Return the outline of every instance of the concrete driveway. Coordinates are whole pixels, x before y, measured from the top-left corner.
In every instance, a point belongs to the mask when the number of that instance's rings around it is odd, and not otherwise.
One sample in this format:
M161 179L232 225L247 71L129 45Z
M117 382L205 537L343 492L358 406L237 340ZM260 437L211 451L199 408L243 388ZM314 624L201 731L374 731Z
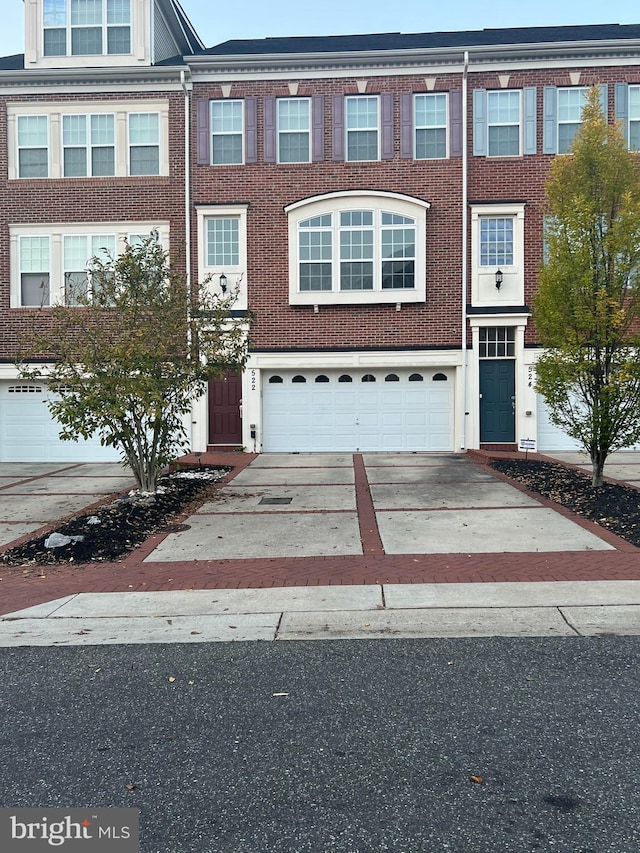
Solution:
M54 521L69 516L103 500L112 494L125 492L136 486L133 477L118 463L90 463L80 464L58 463L0 463L0 548Z
M471 462L467 455L407 453L338 454L262 454L221 490L220 499L203 506L187 520L188 530L167 536L146 558L149 562L353 555L375 552L387 554L435 554L579 551L613 549L610 543Z

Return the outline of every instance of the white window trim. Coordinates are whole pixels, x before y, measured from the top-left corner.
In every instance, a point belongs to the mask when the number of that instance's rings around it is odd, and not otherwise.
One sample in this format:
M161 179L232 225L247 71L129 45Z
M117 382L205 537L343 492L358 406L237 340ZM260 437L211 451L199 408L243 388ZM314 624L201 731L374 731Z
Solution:
M115 235L117 252L132 235L147 234L154 230L158 231L161 245L168 250L169 246L169 222L156 222L121 221L117 222L94 222L66 224L13 224L9 225L10 245L10 277L11 283L10 308L33 309L33 306L21 306L21 290L19 245L21 237L45 236L50 238L50 300L49 307L56 304L64 304L65 298L64 265L63 245L65 236L91 236L101 234Z
M629 140L628 145L631 151L636 151L640 149L631 148L631 128L632 124L636 124L640 126L640 113L634 117L631 116L631 110L630 106L629 107L629 114L627 122L627 139ZM630 91L632 89L640 91L640 84L629 84L628 88L629 92L629 105L630 105Z
M559 130L561 125L570 124L577 124L578 126L576 133L582 123L581 118L578 122L570 121L561 121L560 116L560 108L559 104L560 100L560 91L566 91L577 90L582 91L584 96L588 93L589 87L587 86L562 86L557 88L556 125L556 151L561 155L570 153L569 151L565 152L560 152Z
M522 89L493 89L487 91L487 109L486 113L487 117L486 144L487 157L493 159L519 157L523 156L523 139L524 133L523 110L523 93ZM491 95L496 94L514 93L518 93L518 98L519 104L517 125L518 129L518 152L515 154L490 154L490 129L493 127L512 127L515 123L500 123L490 122L489 117L489 101Z
M381 160L381 138L382 134L381 127L381 99L379 95L369 95L365 94L355 95L345 95L344 110L344 154L345 162L351 163L376 162ZM376 129L377 137L377 154L375 159L359 160L350 160L348 156L349 152L349 133L370 131L374 128L349 128L347 116L348 112L347 104L351 100L362 100L365 99L374 99L377 103L377 125Z
M168 141L169 135L169 102L165 100L140 100L136 101L112 101L60 103L12 103L7 106L8 140L8 176L10 180L45 180L62 178L66 180L105 180L105 176L80 178L74 177L64 178L62 131L62 115L81 115L115 114L115 136L116 162L115 177L129 177L128 116L133 113L155 113L159 115L159 175L132 176L136 178L165 176L169 175ZM18 153L17 116L46 115L48 119L49 145L49 178L18 178Z
M524 235L525 203L473 205L471 211L471 224L472 306L477 307L504 305L515 306L524 304ZM480 228L479 219L484 218L510 218L514 218L513 239L513 264L499 267L503 275L503 281L499 291L495 285L495 276L498 266L482 266L480 262Z
M151 4L154 0L131 0L130 43L130 54L101 54L89 56L91 67L149 66L152 62L151 51L151 33L152 21ZM36 0L25 0L26 33L25 56L25 68L86 68L88 57L83 55L44 56L44 30L43 3Z
M231 293L238 286L238 294L232 309L246 310L248 306L247 257L247 211L248 205L211 205L197 207L198 261L198 277L201 284L207 282L210 291L222 296L219 280L222 273L227 277L227 294ZM212 218L238 218L238 265L232 266L219 267L207 265L207 244L206 221Z
M412 134L413 159L420 161L428 161L449 159L450 155L449 108L449 92L420 92L414 94L412 108L413 121ZM444 126L445 132L445 154L443 157L427 158L417 157L417 131L423 129L440 129L442 125L426 127L421 125L419 127L415 119L416 113L416 102L418 98L431 96L444 96L445 100L445 122Z
M276 99L276 154L278 163L282 162L286 165L291 165L299 163L310 163L312 158L312 106L310 97L300 96L293 96L289 97L280 97ZM300 133L304 131L281 131L280 126L280 114L279 110L281 102L302 101L307 102L308 114L308 128L306 132L308 141L308 157L306 160L286 161L281 161L280 156L280 137L281 133L285 136L295 133Z
M426 301L426 214L430 206L428 202L398 193L374 191L370 192L350 191L311 197L285 207L288 218L289 252L289 304L300 305L419 303ZM385 290L377 289L362 291L299 291L298 223L308 218L330 213L337 217L339 212L364 209L396 213L412 217L416 223L415 287L411 289ZM340 260L334 257L332 263L337 264Z

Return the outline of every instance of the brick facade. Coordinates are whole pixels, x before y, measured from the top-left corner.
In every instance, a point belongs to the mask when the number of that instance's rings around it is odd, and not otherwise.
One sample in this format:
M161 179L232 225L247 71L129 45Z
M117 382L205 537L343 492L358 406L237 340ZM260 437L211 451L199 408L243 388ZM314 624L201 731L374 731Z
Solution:
M237 41L203 51L194 39L178 55L142 73L112 61L109 75L77 67L74 75L51 68L43 91L42 78L0 60L0 380L16 375L12 363L35 309L15 306L16 261L10 238L11 226L167 222L172 254L183 256L188 235L193 280L205 269L203 219L225 209L246 210L246 232L239 240L246 253L242 305L252 313L251 355L243 380L243 430L237 441L252 450L269 449L269 415L263 394L270 377L289 382L296 369L310 384L317 372L351 371L358 382L365 370L379 369L378 383L393 369L406 384L412 371L422 371L421 380L446 382L449 411L447 450L459 450L499 441L482 427L482 400L490 395L482 377L480 344L486 331L497 328L512 340L513 436L498 442L509 444L541 432L540 405L534 391L536 336L530 313L543 251L544 187L554 155L543 153L550 120L545 98L550 87L606 86L608 119L615 121L617 84L640 85L639 27L610 25L458 33ZM424 261L425 297L411 302L411 296L346 300L344 291L303 304L290 297L297 273L286 208L306 199L343 193L388 194L426 202L426 234L415 255ZM168 173L139 177L79 178L15 178L10 171L16 148L7 113L17 104L53 106L89 102L97 112L120 103L166 103L168 115L161 146ZM348 95L392 96L392 139L385 137L383 157L367 163L336 159L333 107L335 97ZM323 97L324 119L322 129L323 157L304 163L276 163L265 138L265 108L279 98L311 98ZM536 113L525 117L522 94L519 133L536 126L534 154L530 137L517 156L474 156L474 134L480 132L474 92L525 92ZM198 142L211 131L201 124L211 101L238 101L256 106L251 155L242 165L214 165L201 159ZM439 160L408 157L406 105L413 94L448 93L448 155ZM495 269L488 264L481 278L476 255L478 219L493 212L513 222L516 254L501 290L494 285ZM212 439L206 400L193 405L192 447L203 451ZM452 137L466 126L463 155ZM452 108L466 90L461 116L454 118ZM378 433L383 446L388 437L381 420ZM132 0L145 9L151 0ZM190 177L185 193L186 160ZM36 315L47 323L47 310Z

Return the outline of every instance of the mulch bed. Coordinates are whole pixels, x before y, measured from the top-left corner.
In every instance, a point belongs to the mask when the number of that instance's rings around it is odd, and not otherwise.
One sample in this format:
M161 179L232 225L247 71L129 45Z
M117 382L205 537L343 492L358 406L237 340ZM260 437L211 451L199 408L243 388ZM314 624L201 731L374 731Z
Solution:
M600 525L635 546L640 548L640 491L630 486L606 482L599 488L592 487L590 475L563 465L544 461L500 459L492 461L491 466L511 479L523 484L530 490Z
M7 550L0 558L6 566L43 566L61 564L78 564L115 561L139 546L154 533L179 529L181 525L172 525L172 521L181 515L190 514L204 503L212 499L217 492L216 482L231 471L232 467L214 466L195 472L171 474L159 480L160 491L154 495L131 494L117 499L91 512L57 523L52 531ZM52 532L80 539L58 547L47 547L45 543Z

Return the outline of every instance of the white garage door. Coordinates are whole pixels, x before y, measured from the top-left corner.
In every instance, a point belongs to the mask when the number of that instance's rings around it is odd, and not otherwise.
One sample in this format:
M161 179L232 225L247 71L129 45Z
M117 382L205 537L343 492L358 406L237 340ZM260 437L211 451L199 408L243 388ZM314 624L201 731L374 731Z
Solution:
M370 371L265 372L263 388L263 449L270 452L307 451L453 451L453 377L442 371L385 370Z
M101 446L99 439L72 441L61 441L59 437L60 426L52 417L46 404L47 396L46 386L34 383L5 382L0 384L0 461L11 462L27 461L64 462L117 461L120 457L114 449Z
M582 445L577 441L569 436L556 426L550 420L548 407L541 395L537 395L538 450L542 451L549 451L566 452L579 450L583 450ZM640 450L640 444L629 447L625 449L635 451Z
M581 445L554 424L550 420L548 407L542 395L537 394L537 447L540 452L547 451L567 452L581 449Z

